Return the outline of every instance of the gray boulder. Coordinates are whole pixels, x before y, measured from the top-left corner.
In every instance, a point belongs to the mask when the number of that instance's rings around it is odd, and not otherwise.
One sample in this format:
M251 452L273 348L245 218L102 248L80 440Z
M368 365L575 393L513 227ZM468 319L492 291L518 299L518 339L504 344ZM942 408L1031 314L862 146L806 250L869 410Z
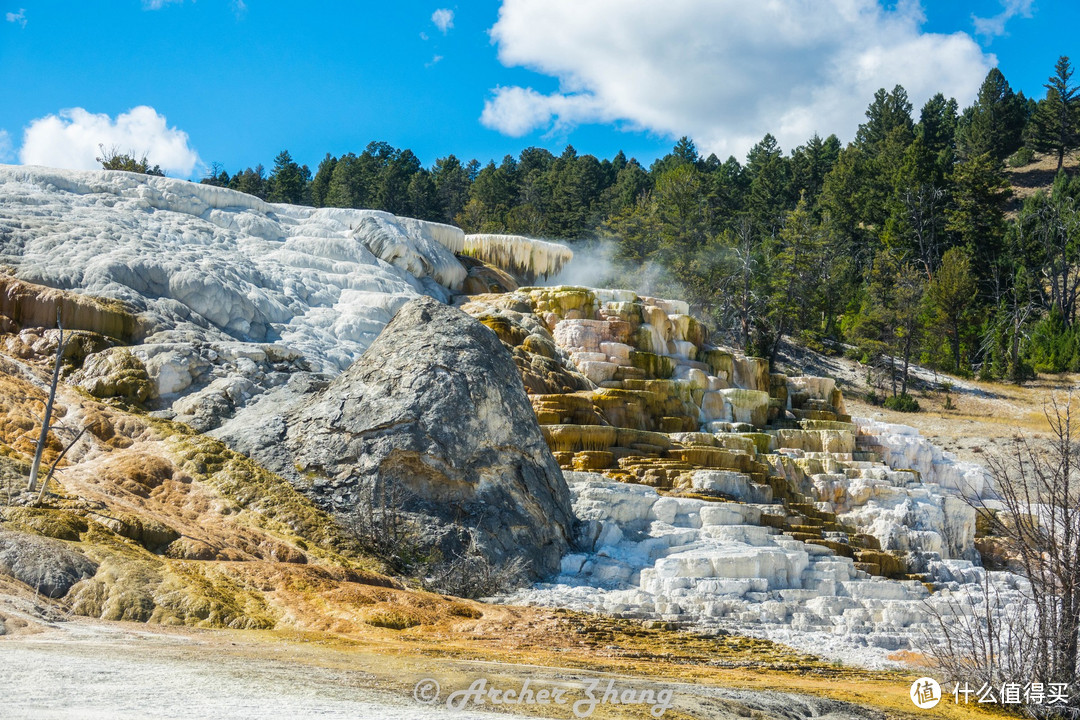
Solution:
M49 538L14 531L0 530L0 573L8 575L50 598L63 597L73 585L83 579L94 575L97 569L96 565L80 553L70 548L63 542Z
M343 516L362 516L373 498L391 497L421 525L425 539L450 559L464 555L470 544L497 567L522 557L535 578L555 572L573 534L573 518L568 487L544 440L511 355L489 328L456 309L423 296L406 304L358 361L321 391L302 402L287 415L285 445L290 449L295 469L312 484L305 491L324 506Z

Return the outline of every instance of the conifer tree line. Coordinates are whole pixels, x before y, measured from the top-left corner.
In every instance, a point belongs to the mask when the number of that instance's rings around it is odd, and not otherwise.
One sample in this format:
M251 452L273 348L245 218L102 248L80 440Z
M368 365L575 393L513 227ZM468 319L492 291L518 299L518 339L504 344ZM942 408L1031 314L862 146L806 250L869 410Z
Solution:
M1037 372L1080 371L1080 324L1077 317L1080 273L1080 179L1064 163L1080 143L1080 98L1068 57L1060 57L1039 100L1014 91L998 68L990 71L969 108L937 93L916 114L903 86L877 91L852 142L815 136L786 153L769 133L750 150L744 162L701 155L686 136L648 168L623 153L601 160L568 147L560 156L535 146L486 165L448 155L426 169L412 151L373 141L361 154L326 155L314 173L282 151L268 174L261 165L231 175L217 165L202 182L233 188L272 201L331 207L371 208L460 226L467 232L513 233L566 241L579 247L602 242L613 247L615 280L631 287L680 292L730 343L775 361L783 342L794 340L818 349L842 349L879 368L883 391L896 398L907 395L909 365L917 363L951 372L1019 382ZM1029 164L1037 151L1056 160L1057 175L1051 187L1019 202L1013 195L1004 169Z

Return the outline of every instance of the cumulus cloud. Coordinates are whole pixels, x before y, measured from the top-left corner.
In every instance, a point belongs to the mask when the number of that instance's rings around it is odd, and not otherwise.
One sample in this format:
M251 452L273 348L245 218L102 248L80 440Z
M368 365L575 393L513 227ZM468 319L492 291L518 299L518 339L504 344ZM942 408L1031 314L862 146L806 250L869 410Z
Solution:
M150 106L139 106L112 119L107 114L93 114L82 108L67 109L32 121L25 129L19 159L21 163L73 169L99 169L101 164L95 159L101 154L100 146L141 157L145 153L151 165L158 164L166 171L182 176L189 176L199 161L198 155L190 145L187 133L167 126L166 118Z
M5 163L11 160L14 156L12 143L10 134L5 130L0 129L0 163Z
M1007 22L1017 16L1028 18L1032 17L1032 7L1034 0L1000 0L1003 10L998 15L988 18L983 18L973 15L972 16L976 34L988 38L1004 35Z
M26 27L27 22L24 8L20 8L18 12L5 12L6 22L19 24L22 28Z
M453 27L454 12L451 9L441 8L434 11L430 19L444 35Z
M903 84L916 107L938 91L969 103L996 58L988 56L968 34L932 34L921 31L925 20L917 0L903 0L889 11L873 0L773 0L757 3L719 3L714 0L687 0L659 3L649 0L504 0L491 36L503 65L524 67L560 80L559 92L545 94L524 87L497 87L484 105L481 123L511 136L579 124L614 122L675 137L689 134L703 151L741 156L768 131L775 135L787 151L816 132L851 139L876 89Z
M586 122L603 122L616 120L617 116L604 108L599 97L592 93L543 95L532 88L508 87L498 87L493 91L494 97L486 102L480 119L483 124L514 137L520 137L537 128L553 126L555 130Z

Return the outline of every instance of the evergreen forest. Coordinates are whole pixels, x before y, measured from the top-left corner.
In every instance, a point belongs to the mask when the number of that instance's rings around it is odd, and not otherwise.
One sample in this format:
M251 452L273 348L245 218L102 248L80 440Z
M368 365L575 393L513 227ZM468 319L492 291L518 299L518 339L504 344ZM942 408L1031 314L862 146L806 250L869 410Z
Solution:
M793 342L824 352L844 352L881 371L883 391L895 401L907 397L908 366L915 363L959 375L1020 383L1038 373L1080 371L1080 179L1072 155L1080 143L1080 98L1069 59L1061 56L1047 80L1042 99L1015 92L999 69L990 70L970 108L938 93L916 111L902 86L877 91L853 140L845 146L835 135L810 137L801 146L785 149L768 133L742 159L703 156L686 136L648 167L622 153L602 160L568 146L559 156L534 146L485 165L448 154L426 169L412 151L373 141L360 154L326 155L313 172L282 150L268 172L261 164L232 173L216 164L202 182L232 188L272 201L324 207L368 208L461 226L467 233L511 233L568 242L578 253L597 257L595 283L683 297L712 325L717 340L775 360L784 343ZM1041 186L1022 193L1009 182L1038 161L1049 169Z

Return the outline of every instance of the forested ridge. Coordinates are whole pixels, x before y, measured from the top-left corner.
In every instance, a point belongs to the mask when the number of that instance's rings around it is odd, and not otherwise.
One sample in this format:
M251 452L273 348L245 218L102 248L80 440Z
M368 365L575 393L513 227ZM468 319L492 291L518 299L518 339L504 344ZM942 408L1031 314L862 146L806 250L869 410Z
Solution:
M845 350L881 370L887 394L904 399L910 362L965 375L1020 382L1038 372L1080 371L1076 302L1080 285L1080 180L1065 161L1080 144L1080 101L1068 57L1061 57L1038 100L1014 91L999 69L990 71L970 108L938 93L916 113L903 87L877 91L852 142L844 147L835 135L815 136L786 153L769 133L751 149L744 161L702 156L688 137L647 168L622 153L603 161L568 146L560 156L534 147L485 165L448 155L426 169L412 151L373 141L362 153L325 157L313 173L281 151L268 174L261 165L232 174L217 165L202 182L234 188L273 201L333 207L368 208L458 225L470 233L512 233L569 241L580 251L600 245L611 252L606 279L628 287L681 293L725 341L774 360L783 341L792 339L820 350ZM1057 166L1053 186L1019 199L1008 183L1007 167L1023 168L1038 154Z

